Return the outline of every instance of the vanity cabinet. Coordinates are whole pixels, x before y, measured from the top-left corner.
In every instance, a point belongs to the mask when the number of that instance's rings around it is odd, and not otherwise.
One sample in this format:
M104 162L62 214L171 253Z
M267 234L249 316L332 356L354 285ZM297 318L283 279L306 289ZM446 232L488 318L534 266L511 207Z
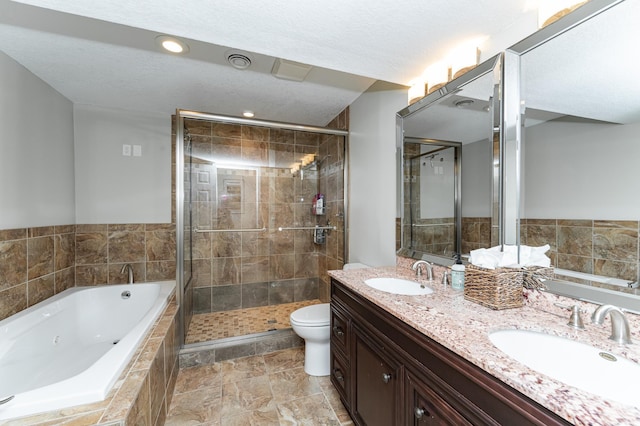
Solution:
M331 288L331 379L355 424L371 426L413 425L570 425L567 421L423 334L333 278Z

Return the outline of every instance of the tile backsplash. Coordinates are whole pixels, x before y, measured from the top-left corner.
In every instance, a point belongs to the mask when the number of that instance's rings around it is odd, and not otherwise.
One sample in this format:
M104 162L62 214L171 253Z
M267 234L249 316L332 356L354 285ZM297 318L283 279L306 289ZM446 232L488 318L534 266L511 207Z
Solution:
M638 279L638 273L640 257L638 239L640 221L622 221L571 219L522 219L521 224L521 237L523 244L534 246L550 245L550 250L547 254L551 259L553 267L635 281Z
M127 276L119 272L125 263L131 263L134 269L134 280L140 282L175 279L175 224L142 224L106 225L70 225L0 230L0 320L19 312L66 289L77 285L114 284L127 282Z

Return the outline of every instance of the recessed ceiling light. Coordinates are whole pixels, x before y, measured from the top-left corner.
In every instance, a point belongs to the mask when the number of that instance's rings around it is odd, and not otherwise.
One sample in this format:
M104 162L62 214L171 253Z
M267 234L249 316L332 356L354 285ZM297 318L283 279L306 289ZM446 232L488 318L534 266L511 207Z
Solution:
M247 118L251 118L255 116L254 112L248 110L243 112L243 116Z
M177 38L165 35L162 35L155 38L156 44L166 51L173 53L185 53L189 52L189 46Z

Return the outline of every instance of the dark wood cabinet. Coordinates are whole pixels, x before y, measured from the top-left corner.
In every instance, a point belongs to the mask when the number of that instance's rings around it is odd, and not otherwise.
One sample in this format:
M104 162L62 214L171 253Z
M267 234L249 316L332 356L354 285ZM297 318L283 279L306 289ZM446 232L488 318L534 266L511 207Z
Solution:
M402 379L402 371L399 363L388 356L383 344L374 340L365 332L355 326L353 335L355 340L354 351L356 362L353 369L355 389L353 405L353 415L358 418L360 424L365 424L369 426L384 426L399 424L396 396L401 391Z
M332 280L331 293L331 378L355 424L362 426L430 425L570 425L567 421L413 328L336 280Z
M406 402L407 424L417 426L432 425L463 426L472 424L461 415L452 407L426 383L409 373L406 375Z

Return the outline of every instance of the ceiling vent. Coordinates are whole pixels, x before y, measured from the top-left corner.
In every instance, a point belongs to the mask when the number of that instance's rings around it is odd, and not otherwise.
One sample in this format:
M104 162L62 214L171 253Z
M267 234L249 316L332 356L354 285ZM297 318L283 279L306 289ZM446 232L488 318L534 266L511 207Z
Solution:
M301 82L305 80L312 67L311 65L304 64L292 61L290 61L279 58L275 60L271 73L275 77L282 79Z
M227 61L235 68L241 70L249 68L252 64L252 60L250 56L244 52L236 51L227 51L226 53L227 57Z

